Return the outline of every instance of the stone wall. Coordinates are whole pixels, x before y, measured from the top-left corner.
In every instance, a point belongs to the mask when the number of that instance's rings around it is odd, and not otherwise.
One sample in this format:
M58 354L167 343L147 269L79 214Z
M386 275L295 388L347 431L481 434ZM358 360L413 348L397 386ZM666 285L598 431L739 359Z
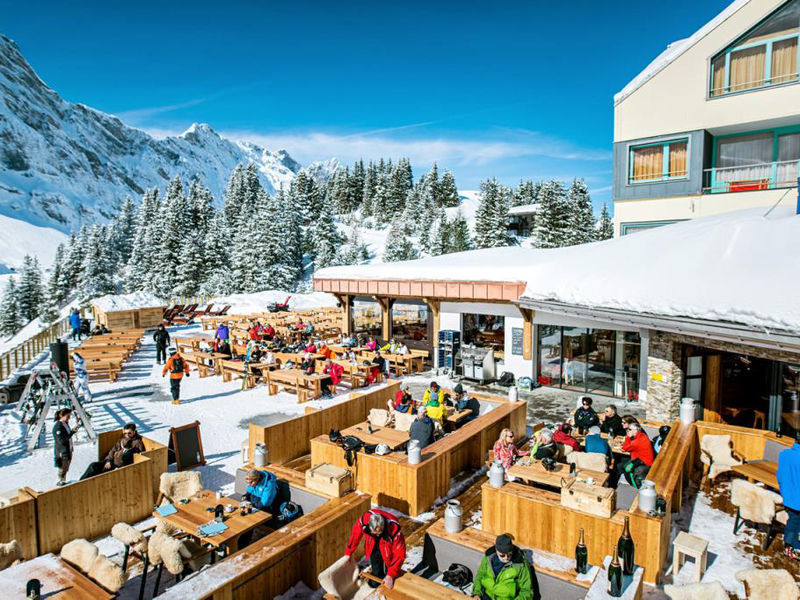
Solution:
M647 418L652 420L670 423L678 416L683 383L682 356L682 344L676 339L669 335L653 331L650 336L648 362L646 412Z

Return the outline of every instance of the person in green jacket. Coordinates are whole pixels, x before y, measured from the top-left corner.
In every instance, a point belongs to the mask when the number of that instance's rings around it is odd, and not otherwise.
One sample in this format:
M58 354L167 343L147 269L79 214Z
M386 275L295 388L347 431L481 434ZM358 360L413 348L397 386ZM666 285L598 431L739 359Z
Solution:
M521 550L513 544L511 534L501 534L496 539L495 545L487 550L481 562L473 581L472 597L476 600L541 600L538 584L533 566L527 562Z

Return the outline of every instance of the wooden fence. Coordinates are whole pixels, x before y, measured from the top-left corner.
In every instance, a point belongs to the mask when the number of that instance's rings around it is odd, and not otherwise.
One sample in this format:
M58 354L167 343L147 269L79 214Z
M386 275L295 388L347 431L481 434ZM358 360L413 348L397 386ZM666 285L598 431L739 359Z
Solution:
M158 597L163 600L182 600L189 598L196 600L245 600L253 598L272 598L283 593L302 580L311 590L319 587L317 576L343 555L353 523L370 508L371 496L354 493L340 498L335 498L308 514L246 547L221 562L174 586Z
M273 464L282 464L311 453L310 440L317 436L329 433L330 429L342 429L365 420L371 408L385 408L389 399L395 395L400 385L400 381L392 381L384 387L365 393L353 392L347 401L267 427L249 424L249 462L253 462L254 450L256 443L264 443L268 451L268 461Z
M730 435L734 450L748 461L762 459L767 441L772 442L781 446L792 447L793 439L788 436L777 437L774 432L707 421L700 421L696 423L697 443L699 449L699 442L705 434L720 435Z
M49 348L49 344L58 341L71 331L67 318L63 318L44 330L27 339L15 347L0 355L0 381L9 377L14 370L23 366Z
M26 559L50 552L58 552L64 544L76 538L92 539L107 535L113 525L119 522L133 523L146 519L152 512L157 493L159 476L167 470L167 448L145 437L146 452L134 455L133 464L66 486L40 492L27 488L21 489L19 501L0 510L0 543L16 539L22 544ZM101 443L98 449L98 458L104 457L108 450L119 437L121 430L101 434Z

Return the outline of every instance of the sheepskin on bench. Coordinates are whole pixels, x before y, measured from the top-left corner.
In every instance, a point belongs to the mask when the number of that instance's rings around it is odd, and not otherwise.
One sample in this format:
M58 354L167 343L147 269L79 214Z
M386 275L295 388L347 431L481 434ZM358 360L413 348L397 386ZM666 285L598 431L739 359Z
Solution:
M131 548L135 552L142 554L147 551L147 541L144 535L141 531L126 523L121 522L116 524L112 527L111 534L114 538Z
M379 427L388 426L391 422L392 418L388 410L384 409L374 408L370 410L368 418L369 423L374 427Z
M364 581L359 578L359 569L355 561L350 561L348 556L343 556L318 575L318 581L325 592L340 600L361 600L367 597L373 591Z
M702 437L700 446L701 450L700 457L702 463L708 467L708 479L712 480L722 473L729 471L733 466L742 464L742 461L733 456L730 435L722 435L706 434Z
M603 473L607 470L608 466L606 455L598 453L572 452L566 457L567 463L575 463L577 470L586 469Z
M758 569L738 571L735 578L745 584L748 593L747 597L751 600L798 600L798 587L792 575L783 569L762 570Z
M174 575L178 575L183 572L184 564L188 564L195 571L200 569L205 563L206 553L200 545L187 539L183 540L177 539L156 530L150 537L148 545L148 555L152 564L157 565L163 562L167 570Z
M202 485L201 476L199 471L182 471L184 472L166 473L162 473L160 477L159 490L164 499L173 503L179 499L184 498L190 498L198 492L202 490Z
M731 503L738 508L741 518L758 523L771 524L776 515L776 504L782 504L783 500L781 495L742 479L734 479L731 483Z
M395 429L399 431L409 431L411 425L416 418L413 413L402 413L395 411L393 415L395 422Z
M74 566L84 573L88 573L98 555L98 550L96 546L84 539L80 538L71 541L64 545L61 550L60 555L62 559Z
M706 583L696 583L685 585L665 585L664 590L671 600L728 600L729 597L723 585L718 581Z
M13 540L7 543L0 543L0 570L7 568L7 567L15 565L23 559L23 554L21 545L17 540Z
M103 555L98 555L92 564L87 574L92 579L114 595L124 586L126 580L126 576L121 567L112 562L109 558Z

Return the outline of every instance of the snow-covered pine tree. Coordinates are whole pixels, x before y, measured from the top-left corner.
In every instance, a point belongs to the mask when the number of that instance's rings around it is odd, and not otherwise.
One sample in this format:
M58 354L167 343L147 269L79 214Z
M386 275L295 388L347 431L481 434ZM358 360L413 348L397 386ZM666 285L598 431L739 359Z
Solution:
M190 188L188 200L191 206L193 218L193 225L205 235L211 232L211 224L215 216L214 200L210 190L199 181L195 180Z
M230 176L224 196L224 213L228 223L232 226L237 223L241 207L244 202L245 193L244 186L244 166L241 164L237 164Z
M19 309L19 313L25 324L37 317L41 309L43 298L42 275L41 270L39 266L38 259L29 255L25 255L17 287L17 300Z
M151 291L150 285L154 263L154 257L157 250L154 237L155 230L159 227L158 222L160 207L157 188L144 192L136 217L136 225L131 253L131 257L125 270L124 281L124 288L126 292L143 291Z
M113 220L112 231L112 245L110 249L117 267L121 268L128 263L131 255L135 236L136 226L136 208L131 198L127 196L121 207L120 211Z
M408 233L402 221L398 219L393 222L390 228L383 254L383 262L394 262L414 259L418 257L418 253L408 236Z
M359 264L369 259L369 255L366 245L362 242L356 226L353 226L350 232L346 243L339 248L336 259L336 264L343 265L352 265Z
M472 243L468 224L460 209L449 224L449 231L450 235L449 244L447 252L449 253L466 251L472 249Z
M267 272L264 283L272 289L280 289L290 291L295 289L301 278L303 270L303 243L302 232L297 213L281 194L277 194L273 200L272 205L273 223L279 223L280 227L275 228L271 237L272 248L268 254L275 257Z
M59 303L54 296L50 294L46 294L40 312L39 317L41 324L49 326L57 321L60 317ZM50 287L50 283L48 281L48 288Z
M448 249L451 243L451 237L450 224L447 219L446 212L441 208L439 217L429 241L430 255L437 256L448 253Z
M57 246L48 281L46 294L53 297L56 303L61 303L68 297L70 290L65 284L65 260L66 252L64 244L62 243Z
M115 292L111 275L113 267L109 260L106 245L107 233L101 225L93 225L90 231L84 256L84 263L78 288L78 299L81 305L85 306L94 298Z
M361 208L362 212L362 216L367 217L374 215L374 198L377 184L378 176L377 168L371 160L365 173L362 197L362 204Z
M534 204L536 203L539 191L543 183L539 182L534 183L531 179L526 180L521 180L517 187L514 190L512 201L512 207Z
M562 183L556 180L552 180L542 184L537 202L539 206L536 219L535 232L536 243L539 248L554 248L568 245L572 221L572 217L569 204L566 197L566 192Z
M591 201L588 189L583 179L575 178L567 194L567 200L572 211L571 228L569 239L570 245L582 244L594 241L596 233L595 226L595 220Z
M355 209L354 204L351 199L352 190L349 183L350 178L347 169L338 169L327 182L325 195L326 199L326 205L330 207L334 212L341 215L351 212Z
M179 177L175 177L168 185L165 200L161 206L159 250L156 255L156 261L152 268L156 274L152 282L153 290L158 295L165 298L171 298L174 294L183 275L182 270L184 247L193 228L192 219L192 209L184 193L182 181Z
M318 219L312 226L312 240L314 259L314 269L320 269L335 264L337 255L337 250L342 241L339 235L331 213L327 210L323 209Z
M80 273L83 263L84 246L88 235L88 229L84 225L77 235L74 231L70 235L65 262L65 281L69 289L76 289L80 278Z
M460 200L454 176L451 171L445 170L441 178L438 186L439 204L443 207L456 207L460 205Z
M378 176L372 202L372 213L378 222L383 223L390 223L393 213L390 208L392 200L391 196L392 192L391 173L381 172Z
M440 188L440 181L438 171L438 166L436 162L434 162L430 171L428 172L427 177L434 203L438 206L442 206Z
M500 247L509 245L512 241L507 231L508 223L508 211L510 206L511 196L510 190L494 179L481 182L479 204L475 217L475 243L478 248Z
M16 284L13 277L9 277L5 285L1 304L0 305L0 333L7 338L13 335L22 327L22 320L20 315Z
M348 177L349 196L351 204L351 210L357 210L362 205L364 197L364 189L365 169L363 160L360 160L355 163L354 162L352 174Z
M410 162L407 158L401 158L391 173L388 184L385 208L387 212L387 220L395 217L401 214L405 207L405 202L408 191L413 187L413 180Z
M232 274L230 233L224 211L214 211L207 239L204 248L205 257L203 275L203 282L200 288L200 292L205 295L227 295L235 292L233 275Z
M600 218L597 225L596 239L601 240L611 239L614 235L614 231L613 222L605 203L603 203Z

